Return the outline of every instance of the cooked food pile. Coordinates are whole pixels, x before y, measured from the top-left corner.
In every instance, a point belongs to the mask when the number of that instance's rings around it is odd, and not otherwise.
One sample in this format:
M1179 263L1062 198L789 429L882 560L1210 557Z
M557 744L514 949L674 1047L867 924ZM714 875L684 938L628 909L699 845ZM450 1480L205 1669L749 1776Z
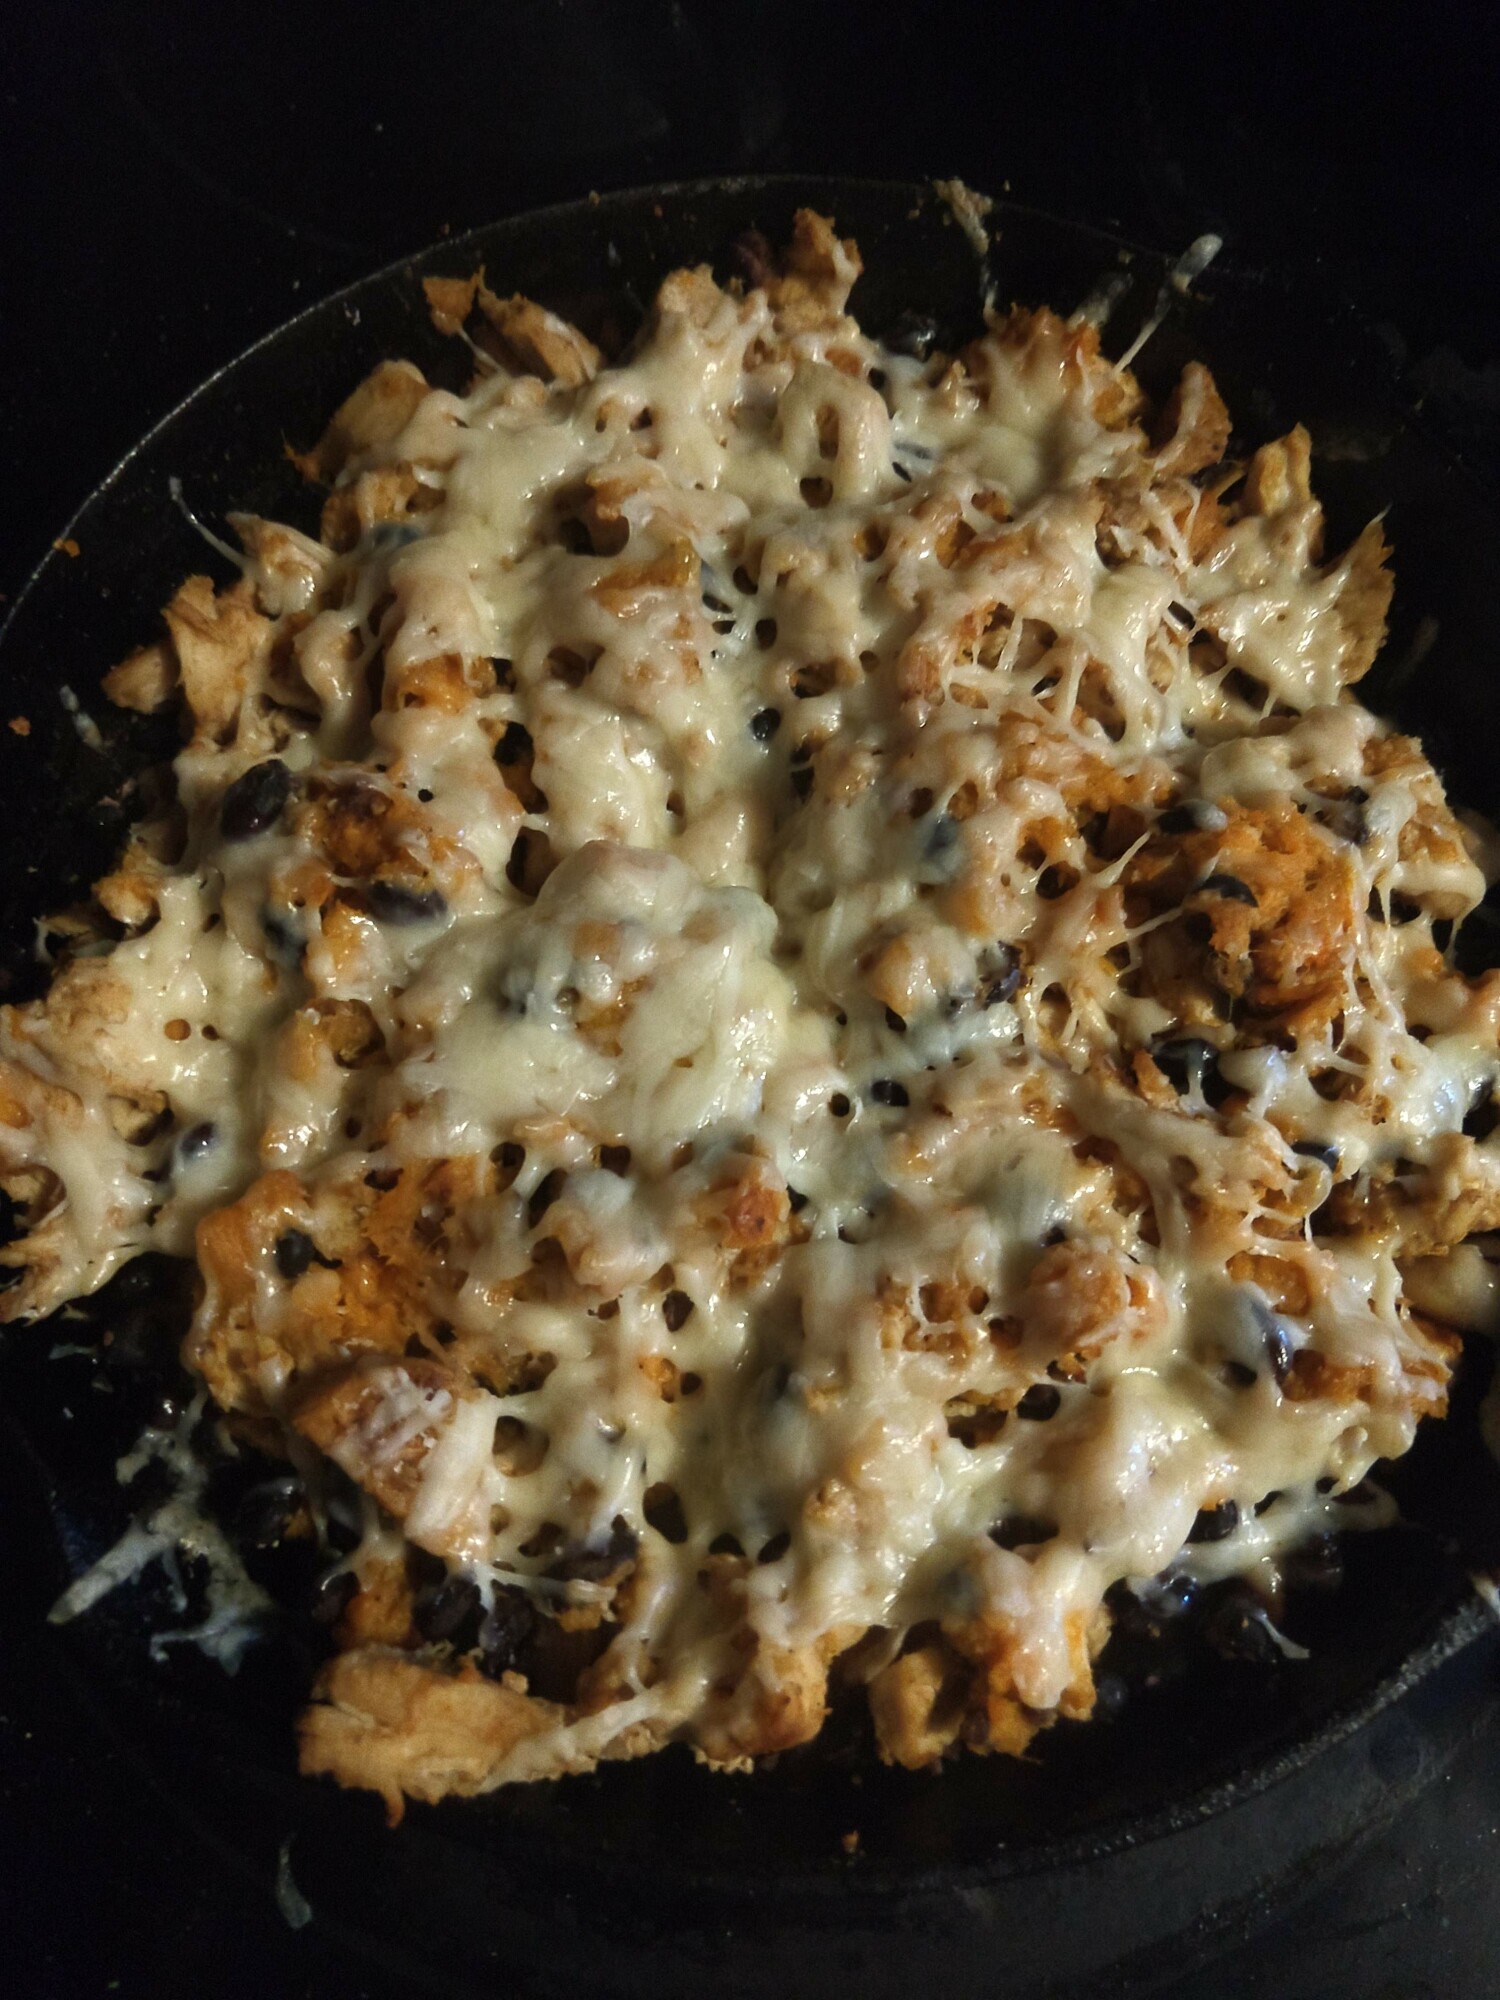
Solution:
M755 246L750 280L679 270L620 360L541 307L469 277L427 281L439 327L471 343L478 371L464 396L386 362L344 404L303 468L329 488L319 538L242 516L243 580L189 579L166 608L166 634L107 676L116 703L183 713L172 801L137 829L43 1001L3 1010L0 1164L28 1231L7 1249L6 1317L46 1314L148 1248L196 1259L202 1286L185 1353L239 1437L326 1481L364 1495L364 1539L336 1567L337 1642L302 1722L303 1767L401 1800L476 1793L682 1742L730 1770L817 1735L834 1687L864 1686L882 1756L918 1767L961 1747L1017 1753L1053 1718L1089 1715L1111 1587L1171 1570L1275 1584L1281 1559L1333 1521L1340 1496L1442 1410L1459 1328L1489 1310L1490 1269L1470 1237L1500 1225L1495 1106L1500 976L1460 977L1445 949L1486 883L1428 761L1349 695L1380 647L1390 588L1380 527L1329 553L1301 429L1229 461L1230 417L1201 365L1154 409L1086 322L1017 308L957 356L880 345L847 312L857 252L807 212L782 260Z

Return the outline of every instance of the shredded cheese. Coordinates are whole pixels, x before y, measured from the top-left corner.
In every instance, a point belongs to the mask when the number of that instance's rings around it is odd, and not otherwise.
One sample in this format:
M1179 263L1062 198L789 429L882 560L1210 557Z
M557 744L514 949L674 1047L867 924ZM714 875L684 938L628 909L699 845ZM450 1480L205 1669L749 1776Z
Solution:
M956 359L911 360L868 339L845 309L856 253L806 215L784 265L751 289L675 273L635 347L611 365L554 315L461 278L430 287L440 325L469 328L483 366L463 397L388 363L341 410L308 467L332 483L321 540L242 518L246 579L220 596L196 579L168 607L169 638L110 677L118 699L184 699L193 730L175 765L182 826L147 828L96 894L125 935L0 1026L0 1162L30 1221L7 1311L47 1312L148 1246L197 1257L205 1285L186 1352L224 1409L356 1481L373 1508L357 1598L303 1731L304 1764L401 1801L575 1770L682 1738L725 1767L817 1733L833 1660L868 1684L884 1755L924 1763L956 1743L1018 1751L1046 1719L1087 1714L1110 1587L1169 1568L1274 1581L1277 1561L1442 1405L1456 1326L1493 1316L1494 1279L1471 1237L1500 1223L1500 1156L1465 1129L1495 1088L1500 987L1456 975L1432 933L1476 904L1485 880L1425 758L1348 694L1380 643L1387 586L1378 528L1330 562L1300 431L1225 469L1228 417L1202 368L1156 416L1087 320L1015 311ZM398 1554L412 1545L470 1581L487 1622L475 1643L425 1635ZM559 1632L574 1646L569 1687L544 1663Z

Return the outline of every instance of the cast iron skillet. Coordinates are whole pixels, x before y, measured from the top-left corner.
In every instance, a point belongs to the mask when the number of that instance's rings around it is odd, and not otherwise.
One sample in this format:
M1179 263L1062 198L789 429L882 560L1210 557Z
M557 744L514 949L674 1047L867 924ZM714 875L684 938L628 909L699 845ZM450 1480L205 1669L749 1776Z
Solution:
M1485 1360L1467 1362L1453 1411L1391 1474L1409 1525L1350 1541L1344 1588L1289 1615L1312 1658L1276 1666L1222 1658L1193 1641L1164 1647L1156 1686L1137 1687L1113 1719L1046 1732L1030 1763L968 1758L939 1778L881 1770L853 1719L751 1779L712 1777L678 1751L576 1780L410 1813L388 1834L376 1802L295 1777L290 1722L310 1671L306 1633L293 1623L229 1680L185 1647L152 1664L146 1637L178 1621L159 1580L148 1579L39 1645L127 1746L152 1784L223 1854L266 1872L289 1834L297 1881L323 1924L436 1991L673 1994L712 1978L725 1995L810 1993L840 1979L873 1996L940 1979L951 1994L1144 1991L1274 1898L1310 1884L1359 1832L1384 1819L1459 1745L1487 1698L1485 1624L1467 1573L1500 1557L1500 1479L1480 1448L1472 1416ZM25 715L30 735L0 729L0 959L11 995L36 987L26 962L34 918L103 871L137 802L129 777L161 735L110 713L96 691L100 671L152 631L155 609L191 569L226 573L169 496L171 478L205 520L239 506L312 526L317 505L282 456L282 439L307 444L346 391L383 355L411 355L436 380L460 386L464 358L428 327L417 278L487 265L492 284L534 294L613 342L628 334L659 277L681 261L715 261L749 225L783 240L796 205L813 203L858 237L867 267L853 304L875 332L912 310L934 315L945 345L977 329L981 286L973 250L931 189L908 184L775 178L639 191L521 217L439 246L315 306L215 376L151 433L85 505L67 532L79 553L47 556L0 637L0 720ZM1500 515L1399 411L1378 342L1354 316L1235 263L1232 246L1189 296L1178 296L1137 367L1159 393L1193 353L1209 361L1249 442L1308 422L1334 547L1387 507L1399 579L1391 639L1367 697L1422 733L1460 800L1493 810L1500 687L1488 659ZM22 1466L23 1505L0 1530L26 1564L37 1609L121 1530L126 1511L109 1469L167 1389L182 1306L181 1273L144 1259L89 1306L85 1322L11 1331L0 1344L7 1462ZM1071 309L1113 274L1125 281L1107 341L1117 352L1157 299L1167 260L1107 235L1001 203L990 272L999 296ZM58 693L66 685L99 722L103 749L88 743ZM112 1331L107 1362L49 1351Z

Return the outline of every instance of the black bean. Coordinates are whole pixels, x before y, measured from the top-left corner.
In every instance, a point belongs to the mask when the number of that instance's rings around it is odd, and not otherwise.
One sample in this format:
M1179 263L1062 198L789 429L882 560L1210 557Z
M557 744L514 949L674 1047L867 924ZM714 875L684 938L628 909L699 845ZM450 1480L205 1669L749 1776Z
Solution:
M1209 1083L1217 1083L1219 1052L1211 1043L1200 1037L1185 1037L1151 1044L1150 1054L1157 1066L1181 1095L1196 1091L1207 1096Z
M852 1108L850 1100L843 1092L834 1092L829 1099L829 1110L835 1117L842 1118L847 1117L850 1113Z
M1279 1385L1284 1385L1290 1373L1294 1352L1291 1342L1284 1328L1273 1320L1265 1334L1265 1346L1274 1377Z
M1238 1528L1240 1516L1237 1503L1232 1498L1217 1506L1199 1511L1186 1539L1193 1544L1217 1542L1228 1538Z
M586 524L575 516L568 516L558 523L557 538L560 545L569 552L578 555L589 555L594 553L592 536Z
M670 1485L660 1484L648 1489L643 1501L642 1510L648 1526L674 1546L680 1546L687 1541L691 1530L680 1495Z
M1057 1535L1057 1524L1041 1518L1018 1514L1001 1520L988 1531L989 1539L1001 1548L1012 1551L1024 1546L1045 1543Z
M1248 885L1232 874L1215 872L1209 875L1198 886L1197 893L1213 895L1226 900L1234 901L1253 907L1258 907L1258 899Z
M410 1545L406 1551L405 1560L408 1582L414 1592L433 1591L447 1579L450 1573L446 1560L433 1552L416 1545Z
M527 1212L528 1227L534 1229L538 1226L544 1214L561 1193L567 1177L564 1169L554 1169L547 1174L534 1190L528 1201Z
M505 869L506 879L526 898L535 899L557 863L549 837L539 828L523 826L516 835ZM518 1011L526 1011L523 1005Z
M168 1388L161 1388L149 1397L142 1413L145 1425L161 1430L175 1429L180 1421L188 1404L191 1399ZM109 1358L106 1353L106 1366Z
M1137 1594L1142 1606L1155 1621L1170 1621L1184 1617L1196 1609L1201 1588L1191 1576L1174 1570L1169 1570L1149 1579L1139 1586Z
M1205 1607L1200 1629L1204 1639L1211 1649L1226 1658L1262 1664L1275 1664L1283 1657L1264 1607L1251 1589L1242 1583L1233 1582L1216 1591Z
M479 1664L482 1672L493 1679L513 1668L519 1651L535 1634L540 1623L536 1607L525 1591L512 1587L502 1587L495 1590L490 1607L481 1620L478 1633Z
M941 862L957 847L959 840L959 823L949 813L939 813L933 820L926 833L923 843L923 859L929 862Z
M1157 822L1157 827L1160 832L1172 835L1187 834L1199 830L1201 825L1201 808L1204 801L1182 801L1171 807L1161 815Z
M519 764L530 760L534 754L534 743L529 731L522 723L513 720L507 724L497 743L494 754L497 764Z
M1344 1569L1342 1551L1337 1535L1326 1531L1315 1534L1283 1556L1280 1565L1282 1577L1288 1588L1299 1590L1333 1590L1342 1582Z
M211 1122L206 1121L193 1126L180 1137L176 1145L176 1160L179 1168L191 1167L211 1150L217 1139L216 1126Z
M938 324L931 314L908 308L901 313L883 337L882 343L888 351L914 359L925 361L929 356L938 337Z
M1490 1137L1500 1120L1500 1108L1494 1096L1494 1079L1485 1083L1463 1120L1462 1133L1477 1141L1482 1141Z
M311 1237L303 1231L293 1228L282 1233L276 1240L273 1251L274 1258L280 1275L291 1283L304 1274L315 1261L320 1261L316 1245Z
M980 991L980 1005L987 1008L1010 1001L1019 990L1022 982L1022 974L1018 955L1014 947L1008 944L1001 944L993 948L991 956L997 962L984 976Z
M1129 1638L1150 1640L1160 1636L1160 1623L1150 1613L1135 1590L1122 1580L1111 1585L1106 1591L1104 1601L1111 1616L1111 1632Z
M876 1103L890 1107L898 1108L907 1106L910 1102L908 1093L904 1085L893 1079L882 1078L875 1081L871 1086L870 1095Z
M1314 1140L1306 1140L1295 1142L1292 1149L1295 1154L1311 1158L1326 1166L1330 1171L1336 1173L1339 1167L1341 1155L1338 1146L1330 1142L1322 1142Z
M305 947L303 939L289 918L278 912L267 910L261 914L261 926L277 962L291 971L300 967Z
M262 1549L276 1546L283 1538L302 1504L302 1483L295 1477L287 1476L263 1482L249 1489L241 1498L235 1510L233 1529L235 1539L243 1545Z
M1083 824L1080 829L1081 836L1091 852L1101 852L1103 844L1108 832L1108 813L1099 812L1091 815Z
M597 1542L578 1545L564 1552L548 1573L559 1580L602 1581L634 1557L638 1548L638 1536L621 1517L616 1516L606 1537Z
M750 728L753 738L762 743L769 742L778 731L782 720L780 711L773 707L766 707L756 712L751 719Z
M1036 1383L1028 1388L1016 1407L1016 1413L1019 1418L1031 1421L1048 1421L1057 1413L1061 1402L1061 1392L1055 1385L1048 1383Z
M1128 1640L1159 1642L1166 1626L1182 1618L1195 1607L1198 1596L1198 1585L1190 1578L1170 1571L1132 1586L1121 1580L1106 1591L1105 1602L1112 1616L1112 1629Z
M1369 829L1367 817L1358 805L1348 800L1337 800L1329 803L1317 816L1340 838L1356 846L1363 846L1368 839Z
M225 840L237 842L250 839L268 831L279 819L291 795L293 784L292 773L280 759L271 759L249 768L226 789L221 806L220 825Z
M667 1293L662 1302L662 1313L668 1330L674 1333L680 1330L695 1311L695 1302L683 1291L674 1289Z
M172 1130L172 1107L164 1105L158 1112L141 1112L124 1136L127 1146L149 1146L165 1132ZM149 1166L143 1170L145 1180L167 1180L161 1166ZM12 1236L17 1233L12 1225Z
M309 1612L315 1623L325 1627L336 1624L359 1590L358 1578L352 1570L340 1568L324 1574L315 1584Z
M479 1587L470 1576L447 1575L439 1582L418 1592L413 1604L413 1621L422 1638L431 1643L455 1642L462 1647L465 1637L471 1643L477 1631L481 1601Z
M363 1511L356 1501L348 1500L341 1505L333 1499L329 1504L323 1527L323 1540L326 1546L340 1555L348 1556L358 1548L363 1538ZM336 1468L324 1466L325 1477ZM348 1482L352 1493L352 1482Z
M417 890L400 884L381 880L374 880L366 885L364 892L367 907L377 922L401 925L432 921L445 915L448 907L445 897L436 889Z

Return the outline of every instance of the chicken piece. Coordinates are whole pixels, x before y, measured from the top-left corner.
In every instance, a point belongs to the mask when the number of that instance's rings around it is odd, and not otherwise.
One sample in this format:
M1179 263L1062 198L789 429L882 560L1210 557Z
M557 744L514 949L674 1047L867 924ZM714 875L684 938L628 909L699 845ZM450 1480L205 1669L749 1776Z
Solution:
M338 408L318 442L309 453L288 452L304 477L321 484L331 484L356 458L392 444L430 391L428 382L413 362L387 360L379 363Z
M340 1372L319 1377L289 1405L294 1427L398 1519L404 1519L414 1500L428 1456L453 1413L460 1386L450 1369L426 1357L404 1358L398 1363L367 1355Z
M469 1662L447 1672L388 1648L368 1646L336 1656L321 1672L299 1726L300 1768L306 1776L329 1775L344 1787L374 1790L383 1796L392 1826L402 1819L407 1796L430 1804L450 1795L474 1796L498 1783L509 1754L523 1741L559 1726L566 1717L561 1707L528 1695L516 1676L490 1682Z
M1300 1037L1318 1032L1343 1009L1357 938L1356 876L1347 853L1285 800L1252 809L1227 803L1228 824L1221 830L1154 835L1125 870L1127 913L1133 924L1178 907L1183 915L1149 933L1142 943L1142 987L1187 1022L1214 1018L1220 994L1245 1002L1241 1038L1254 1041L1283 1031Z
M1186 365L1177 384L1162 411L1156 434L1155 468L1158 478L1195 474L1221 461L1232 431L1229 413L1208 370L1201 363L1191 362Z
M868 1697L881 1759L912 1770L935 1765L958 1740L967 1700L969 1673L952 1649L941 1641L933 1641L904 1654L877 1673L869 1686Z
M256 693L268 667L274 628L255 607L252 584L246 579L217 594L210 579L198 575L185 581L168 605L164 614L180 669L182 690L197 727L197 741L221 743L232 741L243 703Z
M267 1383L279 1394L291 1384L341 1367L363 1354L398 1356L411 1338L429 1336L446 1315L447 1294L461 1282L455 1209L480 1182L478 1162L458 1160L408 1167L383 1186L381 1176L356 1175L311 1189L288 1170L263 1174L237 1202L208 1214L199 1225L196 1248L205 1290L183 1350L186 1363L203 1375L222 1408L260 1413L267 1409ZM264 1295L261 1275L275 1272L278 1290Z
M502 301L480 288L479 308L497 335L504 356L515 361L524 370L567 387L576 387L592 379L603 361L599 348L573 325L520 294Z
M180 677L176 653L166 641L157 641L133 652L103 676L102 686L107 698L117 706L143 714L157 713L171 700L179 685Z
M792 241L778 267L767 274L764 289L782 335L816 330L836 324L844 312L850 291L863 266L854 241L837 237L831 220L808 209L799 209L794 220Z

